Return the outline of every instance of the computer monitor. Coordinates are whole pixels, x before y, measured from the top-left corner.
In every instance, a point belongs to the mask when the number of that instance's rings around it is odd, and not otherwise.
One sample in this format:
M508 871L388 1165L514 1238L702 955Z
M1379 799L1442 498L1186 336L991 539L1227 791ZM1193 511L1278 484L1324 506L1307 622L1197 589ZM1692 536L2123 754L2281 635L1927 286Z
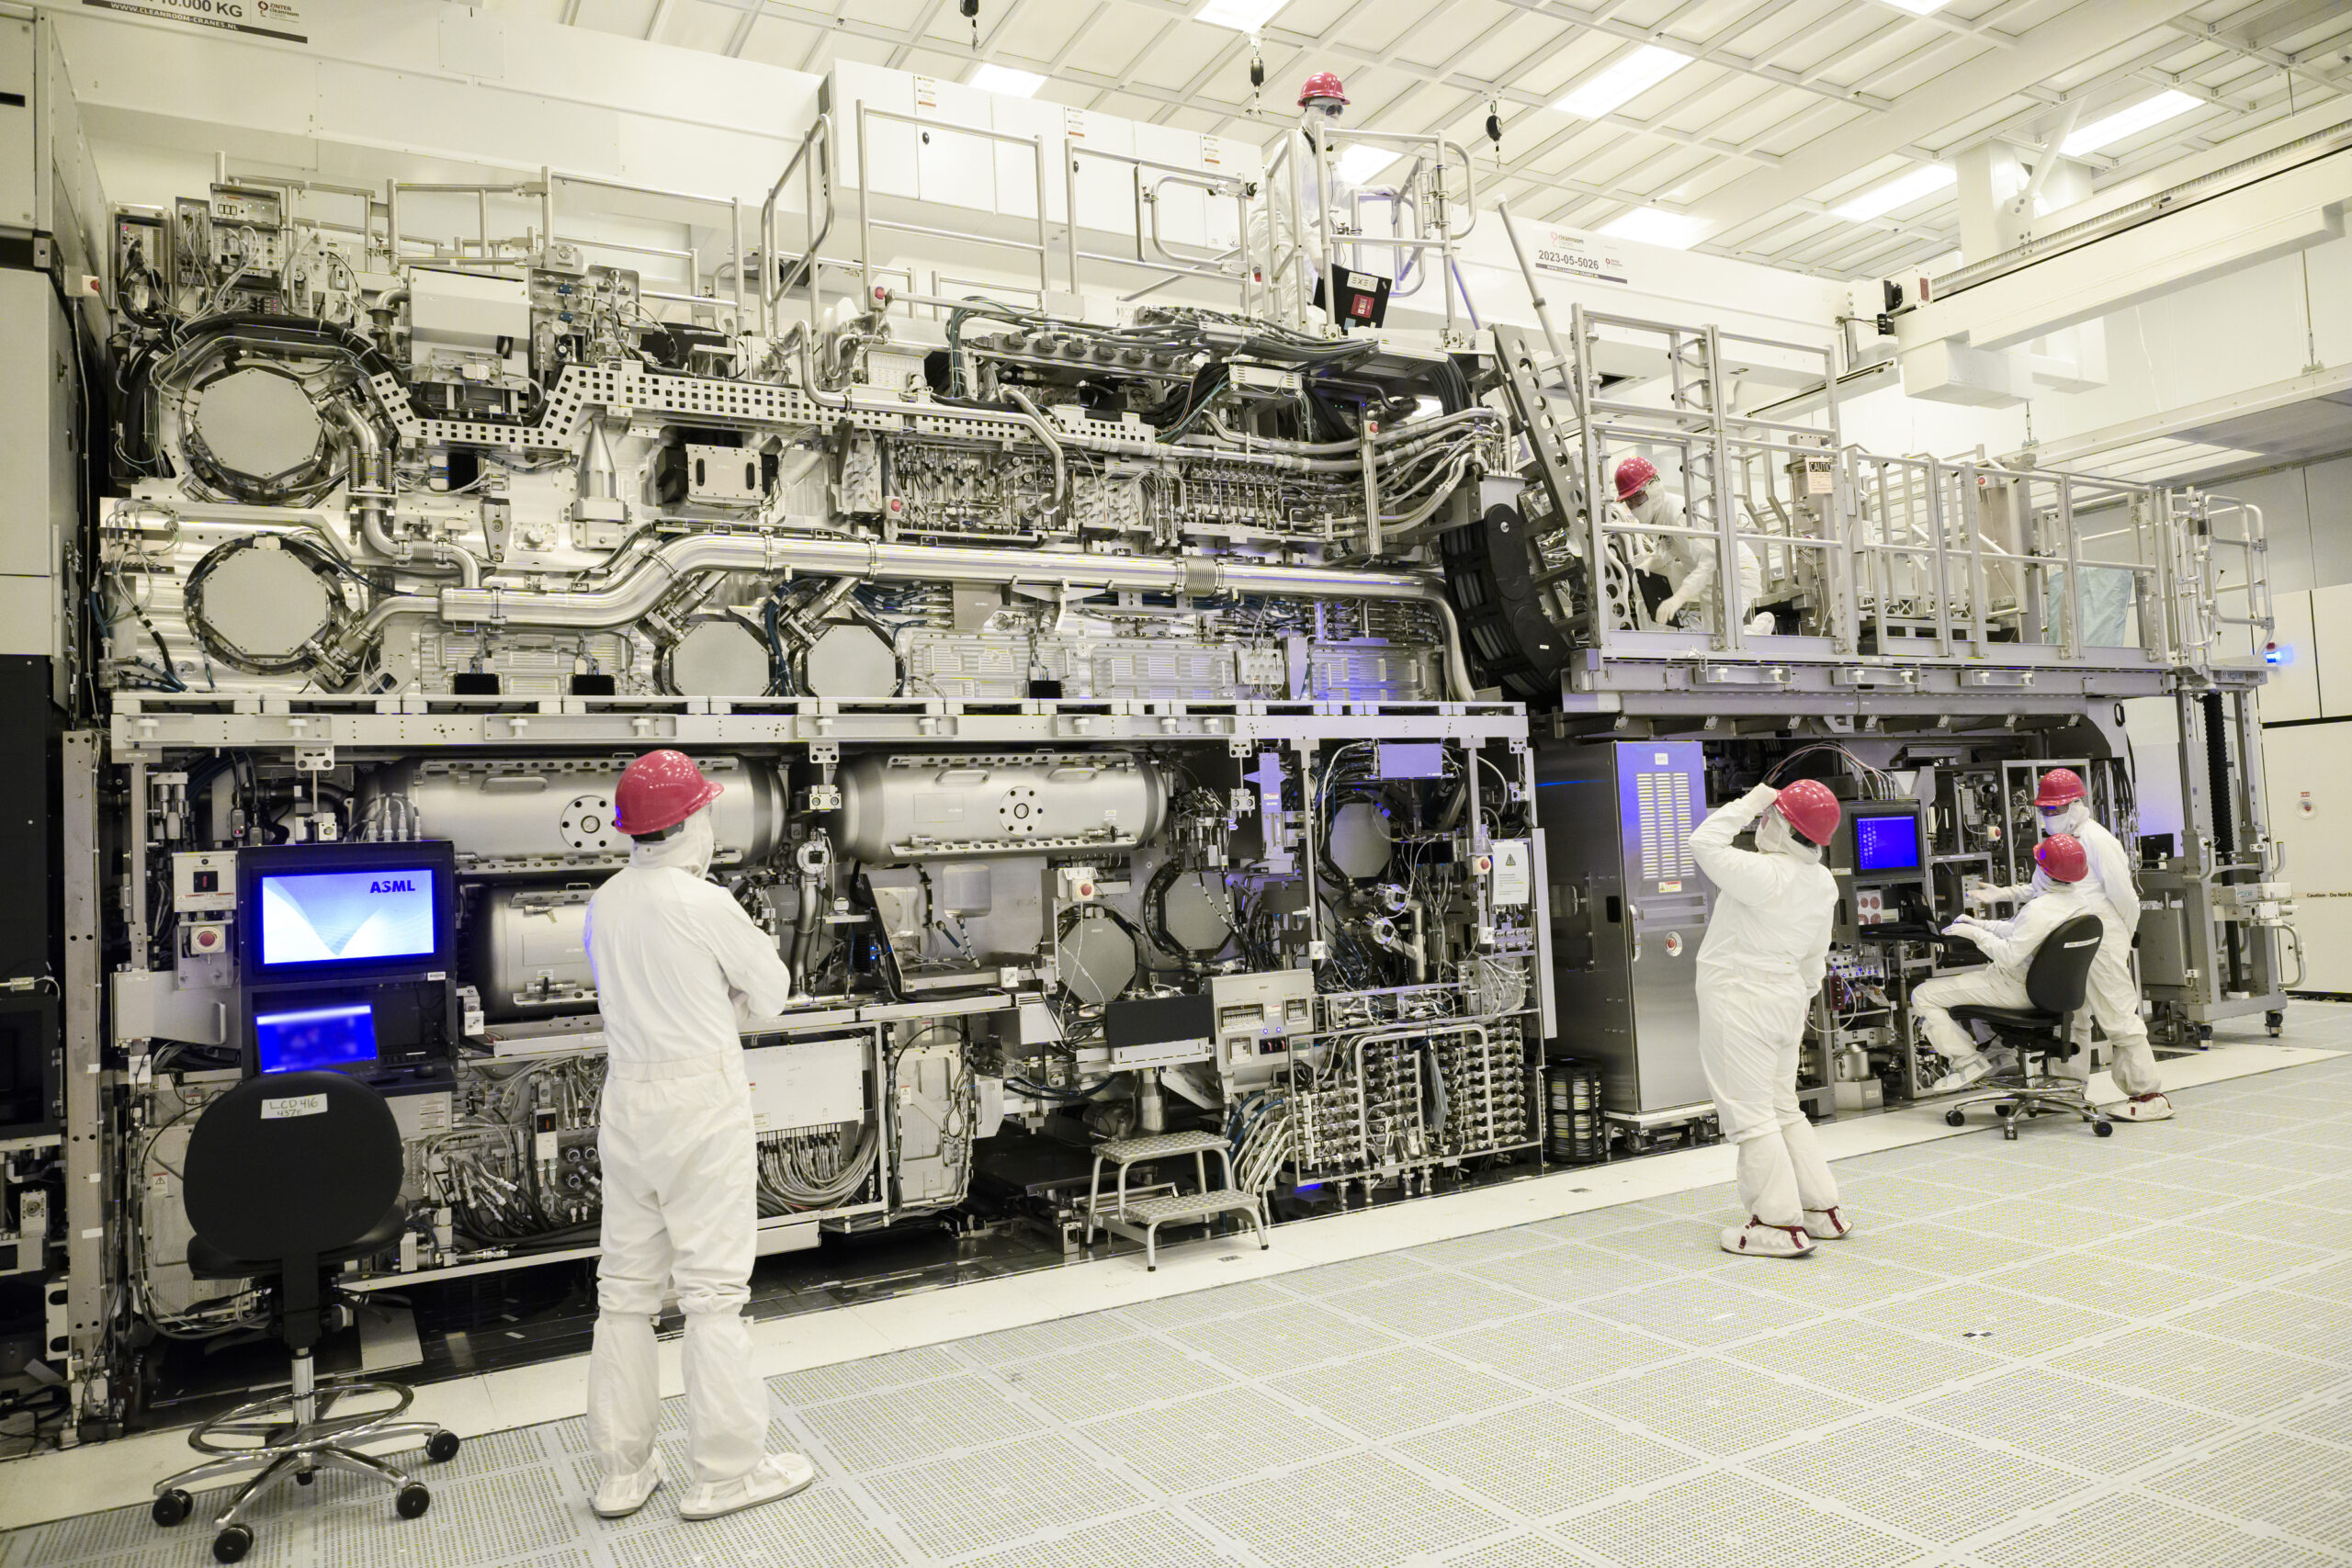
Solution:
M455 856L447 841L427 841L259 848L241 852L238 858L240 944L247 986L415 976L447 972L451 968Z
M363 997L350 1001L288 1007L281 1010L257 1010L254 1017L255 1065L262 1074L344 1068L373 1066L379 1061L372 1004Z
M1879 880L1910 880L1918 878L1925 870L1919 815L1908 809L1897 814L1856 812L1853 826L1855 839L1853 870L1857 877Z

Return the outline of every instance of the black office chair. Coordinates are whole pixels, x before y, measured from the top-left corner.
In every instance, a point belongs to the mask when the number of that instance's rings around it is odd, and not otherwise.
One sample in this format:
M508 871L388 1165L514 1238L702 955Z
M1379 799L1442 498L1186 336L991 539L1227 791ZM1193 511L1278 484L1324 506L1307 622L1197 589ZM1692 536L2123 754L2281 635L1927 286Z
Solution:
M197 1427L188 1440L198 1452L215 1457L157 1483L151 1515L158 1525L177 1526L192 1510L191 1488L257 1470L216 1518L215 1558L232 1563L250 1551L254 1534L240 1518L262 1491L289 1473L305 1485L324 1467L371 1476L394 1485L399 1516L416 1518L431 1505L427 1488L356 1445L424 1440L428 1458L445 1461L458 1451L459 1438L433 1423L399 1421L414 1396L403 1383L314 1377L312 1350L322 1331L322 1279L326 1272L393 1246L404 1225L401 1141L391 1110L378 1090L339 1073L311 1072L264 1076L244 1081L204 1108L189 1138L184 1168L191 1273L206 1280L273 1279L277 1282L281 1337L293 1353L288 1390L243 1406Z
M2112 1122L2087 1100L2086 1081L2048 1072L2048 1058L2070 1058L2081 1051L2072 1036L2073 1017L2084 1006L2089 973L2102 937L2099 917L2084 913L2065 921L2044 939L2027 971L2026 987L2031 1005L2022 1009L1965 1004L1949 1010L1955 1022L1986 1024L1996 1039L2017 1050L2019 1061L2015 1075L1996 1075L1980 1081L1984 1089L1954 1103L1944 1117L1950 1126L1962 1126L1969 1105L1996 1103L2006 1140L2018 1137L2018 1118L2054 1111L2069 1111L2090 1122L2098 1137L2112 1135ZM2043 1058L2043 1071L2034 1071L2035 1056Z

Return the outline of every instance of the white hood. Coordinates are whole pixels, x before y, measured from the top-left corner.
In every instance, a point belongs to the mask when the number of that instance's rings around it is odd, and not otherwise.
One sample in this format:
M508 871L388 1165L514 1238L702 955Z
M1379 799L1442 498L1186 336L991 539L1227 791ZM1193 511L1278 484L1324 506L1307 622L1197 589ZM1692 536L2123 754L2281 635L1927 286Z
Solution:
M629 863L631 868L657 869L679 869L698 879L706 875L716 852L715 828L707 805L687 818L677 832L661 840L639 840L633 844Z

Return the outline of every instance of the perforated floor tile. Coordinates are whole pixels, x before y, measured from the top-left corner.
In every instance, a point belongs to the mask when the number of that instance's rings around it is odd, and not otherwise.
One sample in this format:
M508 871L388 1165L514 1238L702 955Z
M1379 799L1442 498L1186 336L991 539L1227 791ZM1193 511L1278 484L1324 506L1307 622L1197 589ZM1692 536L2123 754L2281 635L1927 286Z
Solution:
M2183 1219L2239 1200L2197 1190L2126 1177L2093 1178L2047 1189L2039 1195L2043 1201L2150 1222Z
M995 1551L972 1560L970 1568L1226 1568L1231 1560L1181 1519L1163 1510L1156 1510L1110 1523L1083 1528L1057 1538Z
M1693 1348L1719 1345L1773 1331L1812 1315L1797 1303L1711 1277L1677 1281L1672 1289L1639 1288L1580 1303L1583 1310L1608 1321L1639 1328ZM1825 1270L1831 1265L1828 1259L1807 1258L1792 1260L1748 1260L1754 1269Z
M1863 1524L1820 1511L1744 1476L1718 1472L1675 1483L1642 1498L1573 1517L1553 1528L1553 1532L1589 1549L1602 1560L1629 1568L1689 1568L1699 1562L1719 1568L1891 1568L1920 1560L1920 1549Z
M1979 1283L1967 1282L1866 1310L1863 1318L1893 1325L1935 1339L2009 1358L2031 1357L2126 1325L2126 1319L2075 1304L2058 1307L2027 1295Z
M2270 1235L2207 1227L2194 1221L2156 1226L2143 1233L2105 1243L2087 1250L2151 1266L2188 1270L2243 1284L2273 1279L2309 1267L2333 1262L2339 1255L2331 1250L2299 1245Z
M2331 1364L2166 1326L2150 1326L2051 1357L2050 1365L2055 1370L2153 1393L2227 1415L2252 1417L2341 1382L2343 1370ZM2227 1324L2227 1307L2218 1307L2199 1320L2218 1328Z
M1892 1173L1881 1175L1849 1170L1853 1161L1840 1162L1836 1170L1844 1204L1852 1210L1857 1224L1932 1218L1983 1202L1982 1196L1952 1186Z
M1020 1440L969 1455L935 1461L868 1478L863 1484L876 1502L898 1520L918 1545L936 1556L950 1556L1008 1545L1044 1531L1079 1527L1143 1502L1143 1495L1060 1436L1047 1435Z
M1996 1568L2316 1568L2338 1562L2276 1539L2250 1534L2235 1524L2218 1522L2150 1497L2124 1495L2077 1509L2056 1522L2032 1527L1974 1549L1970 1555Z
M1209 1357L1230 1370L1254 1378L1313 1366L1396 1343L1397 1336L1342 1316L1321 1303L1293 1299L1285 1304L1243 1314L1163 1330L1165 1337Z
M1594 1237L1590 1245L1616 1253L1649 1260L1670 1270L1717 1265L1728 1260L1718 1243L1723 1224L1692 1218L1676 1218Z
M505 1472L432 1487L433 1506L422 1518L398 1522L387 1496L379 1506L360 1505L325 1510L319 1519L317 1539L322 1562L336 1568L463 1568L572 1545L579 1536L579 1523L548 1472Z
M1727 1216L1737 1216L1739 1205L1735 1187L1729 1183L1718 1183L1677 1193L1659 1195L1641 1200L1638 1206L1676 1217L1708 1219L1716 1224L1733 1223Z
M2352 1539L2352 1479L2342 1450L2284 1433L2259 1432L2197 1463L2186 1463L2142 1482L2143 1489L2211 1508L2233 1517L2270 1524L2307 1540L2340 1549Z
M1423 1280L1409 1280L1325 1298L1326 1306L1396 1333L1413 1337L1441 1335L1538 1311L1548 1304L1543 1300L1482 1280L1442 1276Z
M1206 1495L1189 1506L1221 1531L1248 1542L1256 1554L1271 1563L1317 1568L1344 1563L1353 1568L1380 1568L1477 1538L1501 1528L1508 1520L1442 1490L1392 1460L1366 1451Z
M1134 1337L1139 1332L1138 1326L1113 1313L1095 1313L1004 1330L958 1342L955 1349L969 1359L989 1367L1107 1343Z
M1525 1393L1507 1382L1465 1368L1428 1349L1408 1347L1385 1351L1317 1370L1266 1380L1265 1388L1318 1411L1357 1432L1374 1438L1393 1437L1520 1400Z
M1897 1402L1967 1378L1996 1371L2008 1364L2000 1358L1959 1342L1921 1338L1880 1323L1859 1320L1829 1326L1813 1323L1720 1353L1728 1358L1775 1374L1795 1377L1845 1396L1880 1403Z
M2217 1202L2230 1197L2242 1198L2260 1196L2278 1190L2282 1181L2278 1171L2254 1165L2186 1154L2137 1169L2143 1179L2215 1194ZM2194 1134L2185 1133L2174 1135L2186 1138ZM2154 1123L2159 1128L2169 1123Z
M1582 1301L1638 1286L1663 1288L1665 1281L1679 1276L1656 1262L1610 1251L1587 1242L1556 1246L1544 1251L1501 1258L1480 1269L1478 1277L1549 1302L1568 1303Z
M967 1370L967 1363L944 1348L933 1346L769 1378L770 1390L787 1405L806 1404L955 1375Z
M1468 1550L1464 1554L1444 1559L1445 1568L1555 1568L1568 1561L1561 1548L1548 1538L1532 1533Z
M2274 1236L2280 1240L2343 1255L2347 1238L2340 1212L2265 1198L2237 1201L2191 1215L2189 1222L2202 1228Z
M1296 1294L1328 1298L1366 1287L1410 1280L1428 1280L1437 1277L1432 1269L1403 1254L1376 1254L1339 1263L1324 1265L1281 1277L1280 1288Z
M1944 1284L1946 1276L1871 1260L1865 1234L1859 1233L1848 1242L1820 1244L1813 1255L1797 1260L1750 1259L1734 1279L1815 1312L1861 1307Z
M608 1549L615 1568L797 1568L821 1563L827 1568L897 1568L907 1560L836 1487L821 1483L788 1500L707 1521L668 1521L659 1529L638 1532L615 1540Z
M1618 1491L1649 1483L1699 1466L1704 1461L1608 1422L1556 1404L1544 1403L1501 1412L1392 1445L1395 1452L1443 1476L1459 1481L1485 1498L1532 1520L1600 1503Z
M1905 1412L1915 1417L1954 1428L1988 1441L2011 1445L2042 1459L2102 1474L2118 1475L2185 1450L2204 1450L2220 1443L2237 1428L2228 1418L2034 1367L2018 1369L1964 1389L1911 1403Z
M1118 1342L1016 1363L999 1370L998 1377L1063 1421L1074 1421L1228 1385L1231 1377L1224 1370L1155 1341Z
M2317 1404L2279 1424L2286 1429L2301 1436L2316 1438L2352 1448L2352 1389L2347 1389L2332 1402Z
M1964 1278L2003 1268L2042 1255L2049 1247L2034 1245L1966 1227L1973 1224L1970 1211L1933 1219L1858 1229L1832 1257L1843 1257L1847 1251L1882 1262L1947 1277ZM2044 1204L2046 1213L2064 1213Z
M1156 1329L1187 1325L1275 1307L1295 1305L1298 1293L1278 1288L1272 1280L1246 1280L1208 1290L1193 1292L1117 1309L1115 1315L1141 1326Z
M1985 1282L1996 1287L2111 1311L2126 1310L2141 1315L2156 1315L2200 1303L2231 1289L2226 1281L2206 1275L2149 1268L2102 1256L2094 1251L2061 1252L1986 1276Z
M1471 1364L1545 1390L1558 1390L1590 1382L1623 1371L1687 1355L1683 1347L1568 1309L1557 1309L1431 1340L1430 1345Z
M827 1404L802 1407L797 1416L843 1469L854 1472L911 1461L1035 1432L1043 1424L975 1372L898 1390L875 1392Z
M1296 1413L1258 1390L1238 1387L1157 1406L1102 1417L1071 1429L1074 1437L1123 1461L1148 1484L1172 1494L1188 1493L1229 1483L1267 1470L1329 1456L1356 1447L1355 1439Z
M1783 1382L1733 1361L1702 1358L1603 1382L1560 1396L1612 1419L1637 1422L1660 1436L1711 1454L1728 1457L1797 1437L1855 1415L1862 1406L1812 1388Z
M1951 1545L2080 1488L2079 1479L2030 1459L2001 1452L1962 1437L1890 1416L1847 1427L1813 1441L1747 1461L1746 1468L1806 1493L1826 1496L1903 1530Z
M2224 1299L2194 1321L2203 1333L2334 1363L2338 1368L2352 1366L2352 1303L2270 1288Z
M2148 1223L2134 1217L2064 1205L2034 1197L1994 1201L1944 1217L1943 1224L1989 1237L2008 1240L2041 1248L2064 1248L2109 1241L2121 1233L2136 1231Z
M1411 1247L1406 1254L1416 1261L1434 1267L1458 1268L1487 1278L1492 1261L1560 1246L1560 1238L1526 1225L1496 1231L1480 1233Z
M2352 1301L2352 1259L2312 1270L2281 1277L2271 1288L2294 1293L2341 1301Z

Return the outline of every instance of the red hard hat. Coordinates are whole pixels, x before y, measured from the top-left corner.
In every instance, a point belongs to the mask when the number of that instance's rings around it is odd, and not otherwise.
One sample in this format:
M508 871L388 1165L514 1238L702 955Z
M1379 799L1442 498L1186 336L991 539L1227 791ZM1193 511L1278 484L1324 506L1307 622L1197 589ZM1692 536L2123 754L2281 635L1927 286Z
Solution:
M2055 880L2064 883L2078 883L2088 874L2087 853L2079 840L2071 835L2058 834L2043 839L2035 851L2037 863Z
M1815 780L1799 780L1783 788L1773 803L1796 831L1817 845L1826 845L1837 830L1841 818L1841 805L1826 785Z
M2086 799L2086 790L2082 777L2071 770L2058 767L2041 775L2034 804L2038 809L2051 809Z
M693 761L676 750L663 749L645 753L628 764L615 793L614 827L633 837L657 833L681 823L723 793L723 786L706 778Z
M1317 73L1307 78L1301 87L1298 103L1303 107L1313 99L1334 99L1345 106L1349 101L1340 79L1336 73L1326 71Z
M1614 476L1617 499L1621 502L1628 501L1657 478L1657 470L1650 461L1638 456L1624 459L1618 465Z

